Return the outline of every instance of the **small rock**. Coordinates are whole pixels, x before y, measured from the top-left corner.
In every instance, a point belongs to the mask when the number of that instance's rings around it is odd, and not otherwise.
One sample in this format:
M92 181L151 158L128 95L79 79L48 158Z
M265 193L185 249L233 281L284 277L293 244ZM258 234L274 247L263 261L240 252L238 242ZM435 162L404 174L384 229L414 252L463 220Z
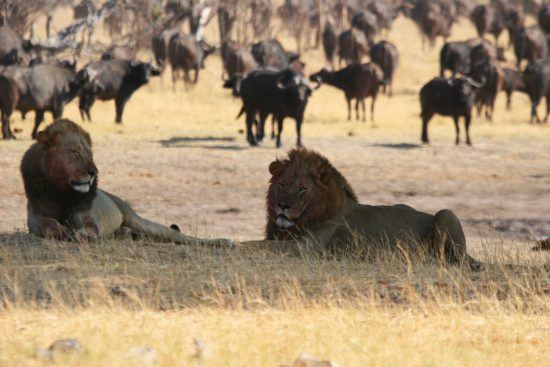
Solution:
M349 137L352 137L356 135L354 131L349 131L348 134Z
M304 353L302 353L294 362L290 367L339 367L339 365L331 361L325 360L319 360Z
M53 361L56 355L61 354L73 354L82 353L84 350L80 341L76 339L69 338L67 339L59 339L55 341L46 349L40 349L36 350L35 355L36 358Z
M127 353L127 357L141 363L145 366L153 366L157 361L157 354L155 349L150 347L143 347L137 346L139 347L134 347L130 349Z
M70 338L66 339L59 339L53 342L48 349L50 352L55 353L61 352L62 353L80 353L84 351L84 349L81 344L79 340Z

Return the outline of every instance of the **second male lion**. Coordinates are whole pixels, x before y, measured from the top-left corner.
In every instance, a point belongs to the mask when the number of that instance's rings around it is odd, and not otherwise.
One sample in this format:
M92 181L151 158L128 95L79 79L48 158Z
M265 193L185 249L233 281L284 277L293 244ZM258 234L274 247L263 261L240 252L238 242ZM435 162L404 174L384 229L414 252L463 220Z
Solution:
M37 141L27 151L22 159L21 168L25 190L28 200L28 225L30 233L61 239L71 238L79 234L89 238L105 237L114 234L120 230L124 233L130 233L150 236L158 240L178 243L195 242L230 245L232 241L223 239L215 240L206 240L187 236L176 230L145 219L136 214L129 204L118 197L97 188L98 171L93 159L90 135L72 121L62 119L56 121L37 135Z
M444 260L450 264L461 264L465 262L473 269L478 269L480 264L466 253L466 241L460 222L453 212L445 209L432 215L418 211L404 204L389 206L375 206L360 204L353 190L347 181L330 163L326 158L315 152L303 149L295 149L290 152L287 159L273 161L269 167L271 178L267 195L267 212L266 241L241 243L244 247L259 245L295 252L298 243L308 241L321 245L322 249L332 252L342 251L359 237L363 246L390 247L404 246L414 250L414 246L422 246L423 253L427 253L436 258L443 254Z

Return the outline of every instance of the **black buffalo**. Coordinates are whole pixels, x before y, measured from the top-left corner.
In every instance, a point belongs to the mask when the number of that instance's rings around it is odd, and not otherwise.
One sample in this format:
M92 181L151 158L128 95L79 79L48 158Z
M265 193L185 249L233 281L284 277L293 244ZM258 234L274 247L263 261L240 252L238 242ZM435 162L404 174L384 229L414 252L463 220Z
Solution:
M371 120L374 121L374 110L376 100L380 86L383 82L383 71L375 64L369 63L367 64L352 64L338 71L329 71L324 69L310 76L310 80L320 83L324 83L335 87L343 91L347 102L348 114L348 120L351 120L351 103L354 98L356 101L355 107L357 120L359 120L359 105L361 104L363 115L363 121L366 121L365 100L368 96L372 98L371 109Z
M523 77L525 85L525 89L532 103L530 123L535 121L539 123L541 122L537 112L537 108L543 98L545 98L547 107L544 122L548 122L548 117L550 113L550 58L537 61L531 62L525 68Z
M502 68L504 77L503 84L503 89L506 94L506 108L509 109L511 108L511 98L514 91L526 92L525 85L523 78L523 76L521 72L514 69L508 68Z
M308 99L312 92L312 88L304 77L294 70L288 69L282 71L260 70L253 71L242 81L241 94L243 105L238 117L246 113L246 127L247 139L250 145L254 146L264 138L265 122L268 116L272 114L278 126L276 140L277 147L281 147L281 135L283 128L283 122L286 117L290 117L296 120L297 140L297 146L302 146L301 133L301 128ZM253 124L257 125L256 134L253 133ZM272 138L275 132L272 131Z
M395 45L388 41L382 41L372 46L369 52L371 61L379 65L383 72L383 85L382 89L385 94L386 91L386 87L389 87L389 96L393 96L393 75L399 64L399 53Z
M224 75L221 76L224 81L224 88L232 89L234 96L240 96L240 92L242 80L252 71L256 69L258 66L251 52L244 46L232 41L226 41L222 46L221 51L224 70Z
M445 70L450 70L453 77L458 73L466 74L469 73L470 65L471 44L466 41L458 41L454 42L446 42L440 52L440 76L444 77Z
M120 60L103 60L89 63L84 68L89 75L94 75L93 80L86 84L80 93L79 108L82 119L91 121L90 110L96 99L103 100L115 100L116 115L115 120L118 124L122 122L122 115L126 104L134 92L142 86L148 83L151 76L157 76L161 73L156 67L148 63L138 61Z
M198 82L199 74L200 69L204 69L204 60L215 51L215 47L211 46L205 40L197 40L194 35L178 33L170 38L169 47L169 60L172 71L172 80L174 89L180 75L180 71L183 71L183 81L186 88ZM190 70L194 70L194 77L191 81L190 74Z
M525 59L529 61L534 61L548 57L548 42L547 37L543 30L538 25L534 25L526 28L522 28L515 33L514 38L514 49L516 57L516 65L519 69L522 60Z
M460 141L459 132L459 117L465 117L466 143L471 146L471 141L469 131L471 120L471 112L475 99L475 91L480 85L468 78L457 78L447 79L439 77L433 79L423 86L420 92L422 127L421 141L426 144L429 143L428 132L428 123L435 114L439 114L445 116L452 116L454 121L456 133L455 143L458 145Z

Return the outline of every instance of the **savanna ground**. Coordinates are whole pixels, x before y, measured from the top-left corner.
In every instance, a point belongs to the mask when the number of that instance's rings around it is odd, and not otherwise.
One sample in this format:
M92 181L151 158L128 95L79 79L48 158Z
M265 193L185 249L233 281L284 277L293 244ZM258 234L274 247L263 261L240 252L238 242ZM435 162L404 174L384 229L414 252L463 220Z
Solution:
M0 238L0 366L42 365L34 352L60 338L75 337L83 343L86 352L75 356L56 356L57 364L75 366L128 366L144 362L129 359L126 351L135 346L149 346L156 349L158 366L274 366L292 361L301 351L348 366L417 366L438 365L455 366L550 365L550 277L547 270L506 270L497 265L480 274L432 264L416 264L394 255L368 263L352 259L324 259L311 255L297 259L275 254L159 244L150 241L124 242L108 240L96 244L41 241L25 237L26 201L18 168L21 156L30 144L31 119L22 122L17 114L13 127L23 130L16 141L0 142ZM437 74L440 41L434 49L422 51L417 30L411 21L400 18L388 37L402 53L393 97L381 96L376 104L376 124L347 121L343 94L327 86L315 91L308 106L303 132L305 145L326 155L349 180L363 203L379 204L405 203L431 213L445 207L453 210L463 221L471 255L489 263L539 264L549 262L549 256L531 250L536 240L550 234L550 126L528 124L529 106L527 96L515 93L511 112L504 109L504 96L499 96L493 123L476 117L471 128L473 147L455 146L452 120L436 116L430 125L431 146L421 146L418 92L422 84ZM92 134L101 187L127 199L143 216L166 224L177 223L188 232L203 236L224 236L238 240L257 239L263 236L265 195L269 163L295 145L294 121L286 120L282 150L268 139L258 148L249 148L243 135L244 121L235 119L241 104L222 88L220 56L209 57L198 84L191 92L172 91L168 73L138 91L128 103L122 125L115 125L113 102L97 102L92 111L94 122L82 125ZM305 51L308 74L323 66L322 51ZM474 37L474 27L464 20L454 28L452 39ZM75 101L66 108L65 117L80 121ZM194 337L206 344L204 356L195 357ZM59 29L68 18L66 11L55 18Z

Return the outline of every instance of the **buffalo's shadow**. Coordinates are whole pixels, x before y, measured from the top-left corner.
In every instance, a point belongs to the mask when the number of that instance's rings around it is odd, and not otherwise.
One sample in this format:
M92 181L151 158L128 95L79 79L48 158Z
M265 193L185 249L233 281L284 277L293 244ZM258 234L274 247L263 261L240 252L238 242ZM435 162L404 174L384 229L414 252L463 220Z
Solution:
M406 150L417 149L422 147L423 146L419 144L403 143L373 143L375 144L370 144L370 146L377 147Z
M169 139L163 140L158 141L163 147L184 148L198 148L218 150L242 150L246 148L244 148L238 145L234 144L218 144L221 143L230 143L235 142L236 139L233 137L223 137L206 136L202 137L173 137ZM196 143L219 143L210 145L208 144L193 144Z

